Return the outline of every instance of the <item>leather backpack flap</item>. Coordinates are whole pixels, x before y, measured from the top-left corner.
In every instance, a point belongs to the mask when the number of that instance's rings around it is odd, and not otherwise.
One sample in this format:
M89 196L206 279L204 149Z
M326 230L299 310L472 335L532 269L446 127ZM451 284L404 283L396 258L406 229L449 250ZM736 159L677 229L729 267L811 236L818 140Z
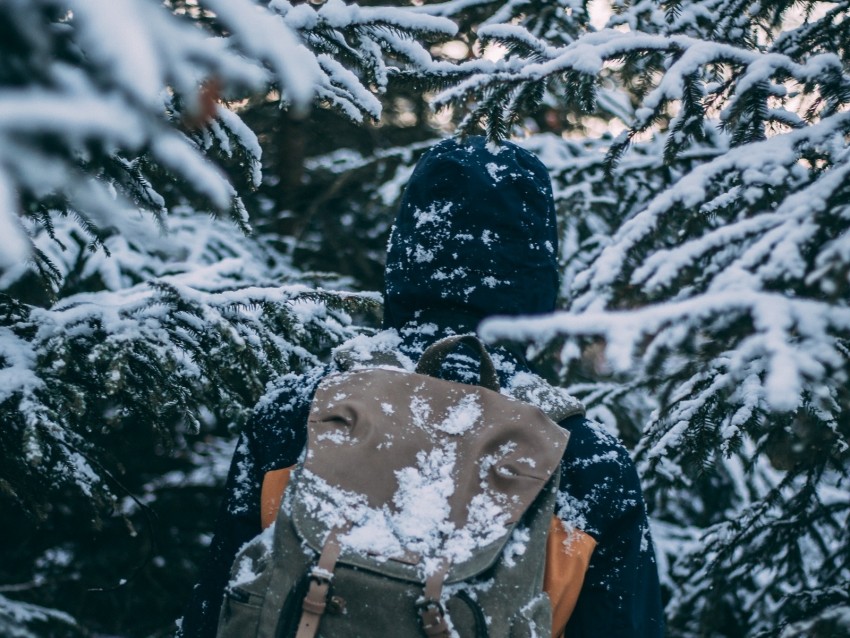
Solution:
M381 569L397 572L398 577L420 579L412 566L437 555L451 562L447 583L465 579L494 563L513 528L546 484L561 460L568 435L538 408L484 388L446 381L426 375L386 369L369 369L329 376L319 386L310 412L307 459L294 479L297 496L293 501L293 518L298 530L312 548L319 550L332 529L343 530L343 560L369 568L378 557L384 564Z

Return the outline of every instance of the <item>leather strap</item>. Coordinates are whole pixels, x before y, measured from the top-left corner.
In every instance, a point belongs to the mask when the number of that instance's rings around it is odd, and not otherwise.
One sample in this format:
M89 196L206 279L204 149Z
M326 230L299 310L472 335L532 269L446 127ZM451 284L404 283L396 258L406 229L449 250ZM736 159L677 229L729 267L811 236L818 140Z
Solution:
M416 605L424 634L430 638L449 638L450 632L446 617L446 613L441 601L442 588L449 566L449 562L443 558L440 567L426 579L423 598L418 601Z
M319 625L328 603L328 597L336 563L340 554L340 546L336 531L332 531L325 543L317 563L310 572L308 590L302 605L302 614L296 634L296 638L315 638Z

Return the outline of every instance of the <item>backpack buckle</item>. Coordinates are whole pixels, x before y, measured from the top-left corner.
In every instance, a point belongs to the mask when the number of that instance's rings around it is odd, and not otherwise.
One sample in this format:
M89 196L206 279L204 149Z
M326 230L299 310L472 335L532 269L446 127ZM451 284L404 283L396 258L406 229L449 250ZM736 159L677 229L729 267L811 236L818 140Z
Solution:
M340 546L337 540L337 531L332 531L325 543L317 564L312 567L308 573L308 587L307 592L302 602L302 612L297 631L295 635L299 638L315 638L321 619L327 608L331 584L334 576L333 572L340 553Z
M330 585L333 579L333 573L327 570L322 568L317 565L312 568L309 573L309 579L319 585Z
M418 600L415 605L421 622L424 633L428 636L448 636L449 629L445 617L445 608L439 600L427 598Z
M330 587L334 574L320 567L316 566L309 571L309 586L308 591L302 603L302 608L309 613L320 616L325 612L327 605Z
M418 612L423 613L430 611L437 611L441 616L445 616L445 610L440 600L421 598L415 602L415 606Z

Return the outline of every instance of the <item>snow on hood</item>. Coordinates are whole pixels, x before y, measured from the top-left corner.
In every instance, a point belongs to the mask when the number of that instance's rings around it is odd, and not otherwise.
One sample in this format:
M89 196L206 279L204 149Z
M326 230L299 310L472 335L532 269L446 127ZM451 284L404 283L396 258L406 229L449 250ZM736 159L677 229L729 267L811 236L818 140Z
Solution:
M460 140L443 140L421 157L406 188L390 239L385 276L385 327L399 328L422 310L457 308L480 319L494 315L536 314L553 311L558 288L557 231L550 178L543 164L533 154L507 141L495 146L476 136Z

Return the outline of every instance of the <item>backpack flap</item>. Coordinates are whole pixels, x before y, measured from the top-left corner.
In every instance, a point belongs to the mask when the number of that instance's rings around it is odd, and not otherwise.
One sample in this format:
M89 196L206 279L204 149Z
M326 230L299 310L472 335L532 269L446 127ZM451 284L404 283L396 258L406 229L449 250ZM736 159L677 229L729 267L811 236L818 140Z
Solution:
M446 381L423 374L384 369L368 369L328 376L319 386L311 409L306 461L293 478L292 518L297 532L312 549L320 551L332 530L342 546L341 562L420 583L436 564L448 561L447 583L462 581L489 568L497 559L512 530L557 469L569 436L539 409L485 388Z

